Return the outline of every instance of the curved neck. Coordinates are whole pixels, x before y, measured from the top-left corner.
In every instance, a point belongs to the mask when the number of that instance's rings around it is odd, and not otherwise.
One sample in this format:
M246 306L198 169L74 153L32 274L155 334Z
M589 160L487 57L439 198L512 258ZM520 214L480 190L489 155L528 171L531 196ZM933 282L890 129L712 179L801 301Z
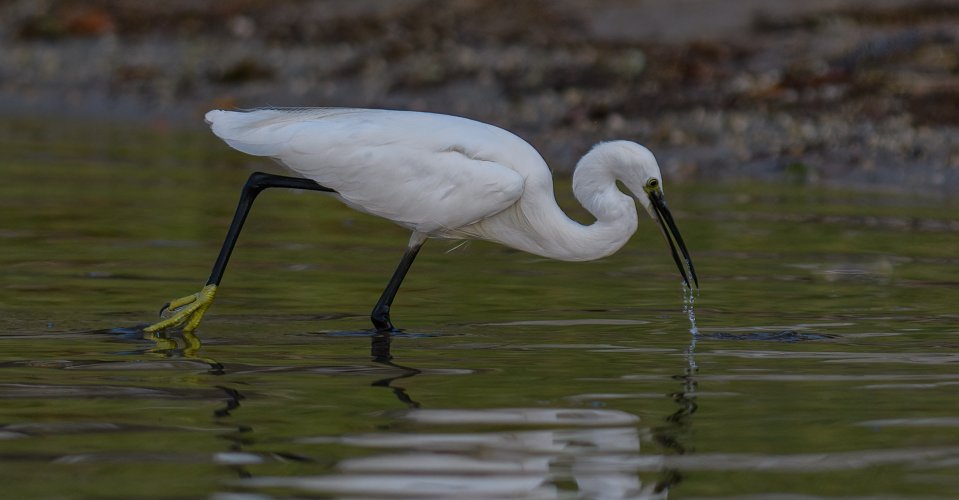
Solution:
M553 190L553 182L548 168L538 155L530 161L530 168L517 168L525 177L524 193L518 202L508 209L489 218L449 233L451 237L479 238L500 243L510 247L552 259L571 261L594 260L613 254L625 244L636 230L638 222L635 200L618 189L616 183L618 176L614 169L617 162L613 161L597 147L579 161L573 175L573 191L576 198L597 220L592 224L584 225L569 218L556 202Z
M508 211L476 224L469 229L473 236L498 242L511 247L548 258L567 261L585 261L598 259L613 254L625 244L636 230L638 218L634 199L618 190L615 177L606 168L590 166L581 161L574 174L573 185L574 194L580 202L597 220L591 225L583 225L569 218L556 202L551 177L536 180L529 178L523 198Z
M552 219L553 235L550 248L543 255L551 258L572 261L582 261L599 259L613 254L625 245L637 229L638 221L635 200L617 189L614 177L610 179L609 183L602 186L593 186L574 182L573 191L576 198L596 220L592 224L584 225L572 220L556 205L556 213Z
M562 222L555 221L563 227L568 238L575 243L578 250L577 258L572 260L592 260L607 256L619 250L636 231L638 223L635 199L619 190L616 183L617 177L609 162L588 153L579 162L574 171L572 188L575 197L579 202L596 220L593 224L584 226L568 218L564 213Z

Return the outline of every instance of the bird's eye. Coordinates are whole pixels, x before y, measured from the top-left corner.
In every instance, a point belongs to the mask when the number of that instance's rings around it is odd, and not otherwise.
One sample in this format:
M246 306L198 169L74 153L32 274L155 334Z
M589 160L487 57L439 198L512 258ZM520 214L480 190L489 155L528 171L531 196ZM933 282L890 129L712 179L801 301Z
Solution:
M646 192L651 192L656 191L659 187L659 182L656 178L652 178L647 181L645 188Z

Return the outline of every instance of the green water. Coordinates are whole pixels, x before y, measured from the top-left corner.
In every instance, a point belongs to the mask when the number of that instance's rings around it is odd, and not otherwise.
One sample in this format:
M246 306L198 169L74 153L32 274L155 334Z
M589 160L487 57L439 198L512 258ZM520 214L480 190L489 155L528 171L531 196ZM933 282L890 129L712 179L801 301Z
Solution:
M404 498L688 498L796 495L819 497L959 498L959 206L950 200L842 192L797 186L666 185L671 207L694 257L703 288L693 304L699 335L694 342L677 271L652 221L616 256L592 263L556 263L487 243L428 242L394 304L393 320L407 332L387 340L364 334L370 309L401 254L408 235L402 228L353 212L317 193L267 191L258 199L218 295L195 339L176 335L149 340L134 327L152 320L165 300L197 291L206 280L243 182L252 169L273 169L269 164L231 152L205 133L135 127L47 126L20 122L0 124L0 464L4 497ZM584 219L561 182L562 205Z

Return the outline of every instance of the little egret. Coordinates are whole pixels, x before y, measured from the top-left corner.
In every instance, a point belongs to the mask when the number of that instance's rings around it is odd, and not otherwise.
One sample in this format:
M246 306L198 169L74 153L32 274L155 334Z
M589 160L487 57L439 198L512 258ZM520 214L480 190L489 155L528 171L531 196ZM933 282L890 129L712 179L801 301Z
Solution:
M636 230L638 221L635 199L657 221L686 286L699 282L686 247L664 199L660 169L652 153L642 145L626 141L603 142L593 147L578 163L573 176L573 192L578 201L597 219L592 225L582 225L568 218L555 201L551 173L545 161L529 143L502 128L460 117L420 112L334 108L260 109L249 111L210 111L205 117L213 132L230 146L249 155L272 157L302 177L253 173L244 186L236 213L206 286L197 293L171 301L162 308L173 315L145 328L150 332L179 327L189 332L196 328L213 299L238 236L255 198L265 188L281 187L328 192L356 210L385 218L413 231L404 256L370 315L377 332L396 331L389 316L392 301L426 238L483 239L545 257L567 261L584 261L602 258L619 250ZM618 180L633 194L632 198L616 188Z

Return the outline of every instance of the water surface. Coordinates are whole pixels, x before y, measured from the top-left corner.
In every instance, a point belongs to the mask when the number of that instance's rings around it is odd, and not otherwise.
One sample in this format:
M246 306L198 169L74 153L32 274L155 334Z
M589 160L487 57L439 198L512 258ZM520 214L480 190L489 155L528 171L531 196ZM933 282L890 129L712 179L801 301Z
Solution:
M496 498L694 498L793 495L816 497L951 498L959 496L959 213L950 200L843 192L800 186L666 185L668 199L694 257L703 288L694 301L696 338L675 267L652 221L643 221L635 239L616 256L592 263L555 263L491 244L428 242L394 305L393 319L406 332L389 338L367 334L368 312L400 257L408 235L401 227L353 212L317 193L267 191L256 204L218 296L196 336L145 337L139 329L169 299L197 291L205 281L247 174L272 165L231 152L203 133L120 127L48 127L20 122L2 124L0 205L0 478L9 497L179 497ZM584 221L562 182L561 203Z

